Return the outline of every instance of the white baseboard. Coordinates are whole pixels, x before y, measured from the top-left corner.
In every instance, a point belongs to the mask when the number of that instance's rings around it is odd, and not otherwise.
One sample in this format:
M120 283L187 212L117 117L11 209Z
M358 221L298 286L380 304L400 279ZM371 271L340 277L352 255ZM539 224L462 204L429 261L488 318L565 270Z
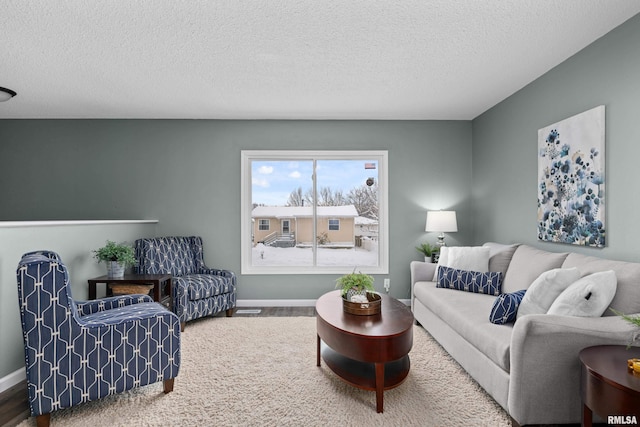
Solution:
M26 379L26 373L24 368L22 368L0 379L0 393L1 393L17 384Z

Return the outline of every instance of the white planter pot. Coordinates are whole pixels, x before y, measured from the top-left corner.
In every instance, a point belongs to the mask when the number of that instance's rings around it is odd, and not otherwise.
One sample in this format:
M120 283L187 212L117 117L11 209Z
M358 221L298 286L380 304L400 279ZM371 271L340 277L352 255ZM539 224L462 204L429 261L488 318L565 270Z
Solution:
M351 301L351 297L355 295L362 295L366 296L367 292L366 290L358 291L353 289L349 289L346 295L346 300L350 302Z
M122 264L116 261L108 261L107 264L107 277L110 278L122 278L124 275L125 268L124 264Z

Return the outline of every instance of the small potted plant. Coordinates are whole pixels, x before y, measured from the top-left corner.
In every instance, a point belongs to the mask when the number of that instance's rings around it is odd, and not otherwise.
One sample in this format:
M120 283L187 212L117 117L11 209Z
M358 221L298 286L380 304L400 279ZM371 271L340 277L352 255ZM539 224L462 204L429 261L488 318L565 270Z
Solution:
M426 242L416 247L417 250L424 255L425 261L426 262L430 263L434 262L434 256L439 252L439 248L435 245L432 245L427 242Z
M336 280L336 288L339 288L343 301L343 307L346 313L366 315L380 313L380 305L381 299L379 295L375 293L375 289L373 285L374 279L372 276L360 272L356 273L354 268L354 272L343 276Z
M106 245L94 251L94 257L100 262L104 261L107 265L107 276L110 278L120 278L124 276L124 271L126 267L131 266L135 264L135 253L133 248L125 244L116 244L115 242L107 240Z

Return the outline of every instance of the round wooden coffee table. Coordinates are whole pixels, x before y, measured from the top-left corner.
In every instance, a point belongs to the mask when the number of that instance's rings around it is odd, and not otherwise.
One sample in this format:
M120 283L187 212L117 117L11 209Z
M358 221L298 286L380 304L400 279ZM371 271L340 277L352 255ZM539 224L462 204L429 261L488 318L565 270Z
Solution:
M583 426L592 426L592 412L596 412L608 423L608 417L616 417L611 424L627 424L640 422L640 375L627 371L627 360L633 358L640 358L640 347L634 347L628 349L623 345L602 345L583 349L579 354L582 367L581 380L581 394L583 405Z
M409 308L399 301L386 295L382 295L381 313L374 315L355 315L344 312L339 289L321 296L316 302L317 322L317 366L321 366L321 358L333 372L346 382L359 388L376 392L376 412L383 412L383 392L401 384L409 374L410 363L408 354L412 347L413 339L413 315Z

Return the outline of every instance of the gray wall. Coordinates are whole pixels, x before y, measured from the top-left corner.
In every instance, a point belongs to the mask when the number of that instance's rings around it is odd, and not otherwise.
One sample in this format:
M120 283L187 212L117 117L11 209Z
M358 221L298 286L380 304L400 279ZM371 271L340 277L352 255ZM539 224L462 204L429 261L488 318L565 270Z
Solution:
M577 251L594 256L639 261L638 246L640 230L636 222L640 206L638 168L640 151L640 14L605 36L473 121L473 206L475 243L491 240L506 242L522 242L553 251ZM607 247L602 249L588 248L537 241L537 130L541 128L599 105L606 105L606 207Z
M409 262L421 256L413 247L427 238L434 243L435 236L424 233L425 210L451 208L459 211L459 232L447 237L451 244L468 244L472 239L470 204L471 186L471 122L435 121L271 121L147 120L2 120L0 127L0 220L72 219L158 219L158 235L202 235L205 243L205 258L211 266L240 271L240 150L245 149L389 149L390 261L391 296L409 298ZM239 299L313 299L334 288L336 276L240 276L238 295ZM376 287L382 291L382 277L376 277Z

